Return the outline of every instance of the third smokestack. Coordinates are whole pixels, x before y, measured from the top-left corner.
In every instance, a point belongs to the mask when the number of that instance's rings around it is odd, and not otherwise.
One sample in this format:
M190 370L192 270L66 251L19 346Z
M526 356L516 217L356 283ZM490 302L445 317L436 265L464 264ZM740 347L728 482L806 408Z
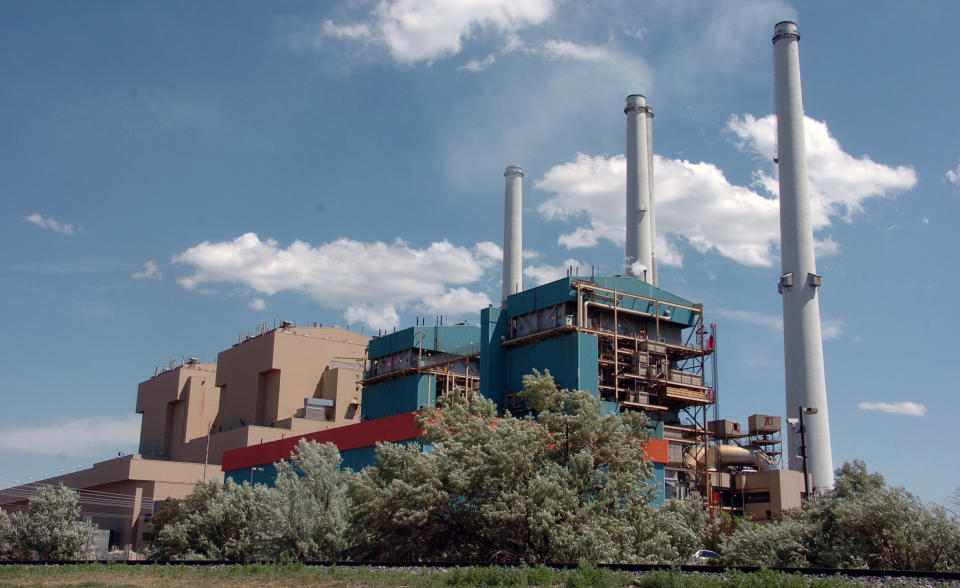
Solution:
M505 171L505 202L503 256L503 277L502 300L504 307L508 296L523 290L522 281L522 183L523 171L521 167L514 165L509 165Z
M648 137L647 130L649 109L643 95L635 94L627 97L625 111L627 118L627 147L626 218L626 273L652 284L652 241L650 189L652 184L650 165L652 158L649 153Z

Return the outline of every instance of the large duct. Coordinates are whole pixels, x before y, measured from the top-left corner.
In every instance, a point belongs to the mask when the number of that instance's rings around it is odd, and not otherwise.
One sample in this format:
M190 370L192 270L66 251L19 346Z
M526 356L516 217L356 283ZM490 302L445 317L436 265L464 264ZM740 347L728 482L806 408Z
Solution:
M826 490L832 488L834 482L818 296L821 279L816 270L808 188L804 135L804 125L798 48L799 36L795 22L786 21L776 24L774 36L779 176L782 274L779 287L783 300L786 406L787 417L796 417L801 409L816 409L816 414L804 414L807 471L812 475L814 489ZM788 444L791 469L802 470L802 462L797 456L800 452L801 434L790 431Z
M523 290L522 276L522 183L523 171L521 167L514 165L509 165L505 171L505 208L504 221L502 302L505 307L507 297Z
M650 189L652 184L650 164L652 160L648 147L648 109L644 96L636 94L627 97L624 111L627 117L627 155L626 218L626 273L652 284L652 246Z
M652 127L654 114L651 107L647 106L647 124L646 128L649 194L650 240L651 259L650 274L651 278L650 283L655 286L659 286L658 277L658 263L656 253L656 212L654 182L654 173Z

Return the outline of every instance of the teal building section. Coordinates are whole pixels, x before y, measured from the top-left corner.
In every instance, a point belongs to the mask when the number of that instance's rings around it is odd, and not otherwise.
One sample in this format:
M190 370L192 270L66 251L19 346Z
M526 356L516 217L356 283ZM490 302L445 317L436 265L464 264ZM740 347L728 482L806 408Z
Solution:
M435 405L438 385L437 376L427 373L429 366L440 365L452 372L464 371L467 359L457 362L458 357L479 353L481 348L481 328L475 325L459 324L455 325L416 326L372 339L368 345L368 369L366 373L361 409L364 420L372 420L418 410L422 407ZM476 376L480 371L478 366L472 373Z
M422 350L426 352L440 352L464 354L472 348L478 348L480 344L481 329L475 325L461 324L455 325L427 326L410 327L406 329L371 339L368 345L368 358L372 360L411 349Z
M679 308L671 307L670 303L691 307L694 303L632 277L620 276L611 277L568 277L509 296L506 303L507 317L512 318L539 309L565 302L576 302L576 293L572 283L578 281L591 282L600 287L658 300L661 308L669 307L672 313L670 321L691 327L696 321L691 311ZM624 299L620 305L621 309L652 313L654 309L654 302L632 299Z
M677 332L696 323L694 313L682 306L693 307L694 303L631 277L616 276L583 278L571 276L508 296L505 308L488 308L481 311L481 340L483 345L480 363L481 373L480 392L492 400L502 409L507 406L506 397L522 391L522 378L536 370L543 372L548 370L561 388L584 390L598 396L598 338L589 333L572 333L513 346L505 345L510 339L510 320L553 307L562 309L544 317L543 321L551 321L546 327L560 327L566 311L574 312L578 294L573 282L591 282L602 288L658 300L657 302L622 296L617 308L649 314L669 312L669 318L660 320ZM610 414L619 410L615 402L604 402L604 409ZM610 304L599 300L596 304ZM663 438L661 425L659 438Z
M664 493L665 481L665 468L664 464L658 463L651 463L653 476L653 480L652 481L656 489L656 493L653 497L652 501L655 506L662 506L665 501Z
M362 413L364 420L372 420L394 415L418 410L423 406L432 405L435 400L433 391L435 388L433 376L426 374L410 374L363 388Z
M557 385L564 389L588 391L597 397L598 344L596 335L578 333L572 333L509 349L505 354L505 368L506 374L505 389L515 393L521 391L523 377L530 374L535 370L542 372L549 371Z

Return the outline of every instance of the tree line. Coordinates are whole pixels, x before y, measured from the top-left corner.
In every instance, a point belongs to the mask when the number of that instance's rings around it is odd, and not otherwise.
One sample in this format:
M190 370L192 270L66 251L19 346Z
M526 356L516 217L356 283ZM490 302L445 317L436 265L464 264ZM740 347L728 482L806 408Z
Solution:
M927 506L902 488L891 488L859 460L839 467L834 491L775 521L759 522L708 511L699 497L656 505L651 467L642 450L649 437L649 420L642 413L605 414L599 401L587 392L558 390L548 373L525 377L522 396L531 413L523 418L498 416L494 402L479 396L447 395L438 399L438 407L422 409L416 419L424 433L418 443L377 445L375 464L358 472L343 469L335 445L301 441L290 460L278 464L274 487L214 481L202 482L186 500L164 500L151 520L149 557L156 559L434 561L489 563L597 562L686 563L697 549L710 549L724 555L724 563L763 566L859 567L916 570L960 570L960 519L942 506ZM0 557L10 557L9 519L22 529L27 515L0 516ZM31 547L18 543L21 555Z

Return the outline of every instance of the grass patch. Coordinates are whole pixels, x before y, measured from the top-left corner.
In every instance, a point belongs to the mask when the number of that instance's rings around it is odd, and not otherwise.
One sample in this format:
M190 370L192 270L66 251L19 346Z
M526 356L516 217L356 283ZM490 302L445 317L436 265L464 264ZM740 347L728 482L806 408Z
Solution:
M211 567L186 564L132 566L94 563L90 564L36 566L0 566L0 586L122 586L139 587L168 586L172 587L201 585L207 588L246 586L319 586L327 587L384 586L430 587L435 586L546 586L575 588L588 587L614 588L634 585L648 588L729 587L742 588L859 587L863 585L836 578L824 579L764 570L752 573L732 571L719 575L694 573L686 574L676 570L650 572L637 577L632 574L584 565L569 569L555 569L544 566L520 567L480 566L443 569L335 566L325 567L310 567L297 563L228 565Z

